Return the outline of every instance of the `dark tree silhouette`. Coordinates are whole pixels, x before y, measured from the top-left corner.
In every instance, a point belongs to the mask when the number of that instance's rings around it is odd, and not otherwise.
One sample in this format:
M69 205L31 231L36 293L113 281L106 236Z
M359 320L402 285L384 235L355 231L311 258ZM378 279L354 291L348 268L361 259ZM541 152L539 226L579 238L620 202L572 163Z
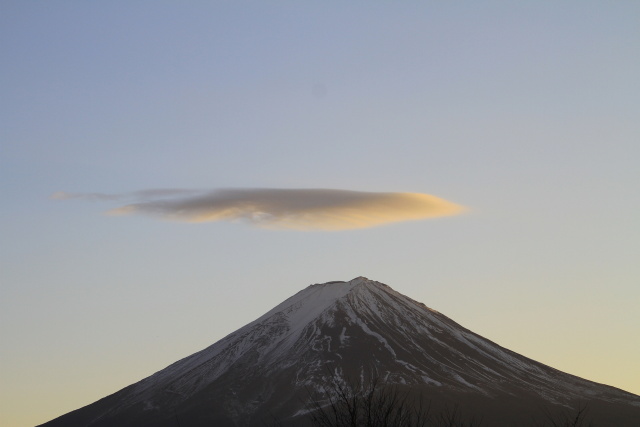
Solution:
M312 425L320 427L477 427L482 424L473 420L465 421L456 406L449 408L435 415L431 415L431 405L421 396L413 397L407 392L403 392L395 385L383 385L377 377L365 384L349 380L345 381L335 375L331 375L328 386L321 392L310 392L307 407L310 412Z
M575 410L569 410L553 411L547 408L542 411L544 415L544 421L538 425L541 427L594 427L594 423L590 421L587 404L579 404Z

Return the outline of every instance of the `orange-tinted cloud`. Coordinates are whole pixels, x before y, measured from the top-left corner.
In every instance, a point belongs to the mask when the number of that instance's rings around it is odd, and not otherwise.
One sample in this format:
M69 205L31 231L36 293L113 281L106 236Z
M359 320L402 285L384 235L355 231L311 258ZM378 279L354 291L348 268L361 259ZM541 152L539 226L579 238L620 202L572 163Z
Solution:
M465 210L462 206L431 195L418 193L384 193L326 189L226 189L200 193L195 195L181 191L172 194L159 190L155 199L150 191L141 192L133 194L145 194L146 200L122 206L107 212L114 215L142 214L154 216L168 220L196 223L218 221L243 221L263 228L305 230L342 230L372 227L397 222L455 215Z

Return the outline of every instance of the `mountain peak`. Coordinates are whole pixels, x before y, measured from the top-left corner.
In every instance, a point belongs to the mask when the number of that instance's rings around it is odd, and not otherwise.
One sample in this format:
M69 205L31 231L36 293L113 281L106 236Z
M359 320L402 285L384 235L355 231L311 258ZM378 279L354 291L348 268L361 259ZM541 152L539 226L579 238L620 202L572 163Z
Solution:
M306 410L300 398L311 391L323 394L331 382L358 379L362 384L379 380L380 384L397 386L454 404L466 403L482 410L490 425L520 425L545 405L568 406L576 402L594 402L593 410L599 406L607 417L623 412L636 421L640 416L640 397L564 373L508 350L466 329L447 317L381 283L359 276L347 282L337 281L311 285L287 299L262 316L205 349L183 359L147 378L93 404L48 423L46 427L105 427L109 426L142 427L173 425L178 418L190 425L243 426L263 426L262 420L275 414L287 422L282 425L300 425ZM638 426L621 418L606 425Z
M360 283L373 282L367 278L363 276L359 276L349 281L348 283L355 285L362 284Z

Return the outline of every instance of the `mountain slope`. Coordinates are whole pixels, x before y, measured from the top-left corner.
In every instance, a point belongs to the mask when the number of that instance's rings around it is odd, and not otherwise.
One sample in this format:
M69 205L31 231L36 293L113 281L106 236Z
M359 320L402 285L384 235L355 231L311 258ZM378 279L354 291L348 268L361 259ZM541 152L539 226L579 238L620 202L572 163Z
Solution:
M640 397L611 387L598 384L561 372L503 348L462 327L445 316L395 291L384 284L360 277L348 282L332 282L309 286L256 320L207 348L177 362L147 378L99 401L44 424L49 427L61 426L258 425L272 417L301 426L305 407L304 398L311 392L322 393L332 377L365 383L377 377L384 384L395 384L413 392L419 392L438 404L457 402L470 412L482 414L488 425L506 425L528 419L543 407L550 405L570 406L578 402L589 403L595 415L607 420L609 425L631 425L640 418Z

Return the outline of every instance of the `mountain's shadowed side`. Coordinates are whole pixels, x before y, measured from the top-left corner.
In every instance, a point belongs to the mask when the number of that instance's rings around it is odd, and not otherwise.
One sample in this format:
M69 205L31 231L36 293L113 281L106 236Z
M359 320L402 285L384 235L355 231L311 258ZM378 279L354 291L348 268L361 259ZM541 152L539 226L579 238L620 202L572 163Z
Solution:
M261 317L207 348L181 360L145 379L87 406L62 416L43 425L48 427L103 426L261 426L267 421L277 419L284 425L305 425L308 415L307 399L310 394L321 395L327 392L327 384L336 378L364 384L377 378L382 385L393 385L399 389L428 399L436 410L456 403L464 412L483 418L485 426L531 425L531 420L549 408L569 408L587 404L595 424L602 426L640 426L640 396L564 373L508 350L464 328L445 316L395 291L384 284L360 277L348 282L332 282L310 286L285 301Z

